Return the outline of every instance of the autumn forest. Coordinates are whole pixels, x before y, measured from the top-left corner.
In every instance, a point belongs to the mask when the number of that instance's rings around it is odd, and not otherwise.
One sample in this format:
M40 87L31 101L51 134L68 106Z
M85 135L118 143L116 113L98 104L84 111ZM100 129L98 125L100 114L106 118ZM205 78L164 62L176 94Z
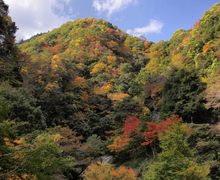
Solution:
M166 179L175 180L220 180L220 174L220 36L220 3L213 5L194 25L192 29L180 29L175 32L169 41L162 40L157 43L149 41L143 36L137 37L130 35L104 19L86 18L64 24L60 27L46 33L37 34L29 39L15 43L16 23L8 16L8 6L0 0L0 180L25 180L74 179L97 180L101 179L110 180L162 180ZM112 163L104 163L103 158L110 158Z

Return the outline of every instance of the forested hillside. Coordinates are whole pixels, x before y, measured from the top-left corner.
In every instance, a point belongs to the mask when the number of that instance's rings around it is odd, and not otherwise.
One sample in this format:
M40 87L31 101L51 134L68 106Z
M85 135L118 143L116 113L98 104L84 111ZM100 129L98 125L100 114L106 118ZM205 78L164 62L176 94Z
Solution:
M86 18L67 23L47 33L37 35L16 45L15 36L16 28L15 24L8 15L8 6L0 0L0 64L0 168L0 179L88 179L147 179L151 180L168 179L191 179L195 180L220 179L220 138L219 109L220 95L219 91L220 75L220 3L214 5L195 23L193 28L188 30L180 29L175 32L169 41L161 41L157 43L147 41L144 36L134 37L103 19ZM112 164L101 164L101 158L112 155L113 159Z

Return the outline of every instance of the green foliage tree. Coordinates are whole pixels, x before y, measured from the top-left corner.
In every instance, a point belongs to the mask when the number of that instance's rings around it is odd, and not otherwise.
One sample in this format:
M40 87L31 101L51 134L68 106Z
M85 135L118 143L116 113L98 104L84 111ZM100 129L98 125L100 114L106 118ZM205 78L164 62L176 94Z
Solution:
M13 157L14 153L13 144L10 143L11 139L15 137L14 131L15 130L11 128L12 124L11 122L7 121L4 121L0 122L0 159L1 163L0 168L0 179L5 179L11 175L9 174L17 169L16 162L15 158L14 160Z
M128 93L129 88L130 88L134 81L135 76L133 75L135 74L128 73L124 73L126 74L122 74L116 81L116 83L117 87L116 87L120 93Z
M129 63L125 63L121 65L120 70L124 73L129 73L133 71L133 68L131 64Z
M91 145L94 150L95 150L94 157L98 157L98 156L103 154L104 141L100 139L100 137L95 134L94 134L89 137L87 139L85 144L87 145Z
M16 46L14 45L15 39L15 35L17 28L14 23L8 15L8 5L5 4L3 0L1 0L0 3L0 69L1 67L0 74L0 79L3 80L9 80L12 85L16 86L20 86L20 83L23 81L21 76L19 70L20 65L19 64L21 60L19 59L22 57L20 52Z
M34 97L29 94L28 94L26 90L21 88L21 89L16 90L11 88L9 92L5 92L6 96L5 97L6 99L10 99L11 103L10 107L9 108L9 112L7 117L17 123L26 122L22 125L17 128L19 135L23 134L30 133L35 130L42 130L46 128L46 124L44 121L44 116L40 106L38 106L37 101ZM4 88L4 90L8 90L8 88Z
M180 115L185 120L190 122L191 118L191 117L196 121L198 121L202 114L204 114L205 110L203 95L203 91L205 90L206 86L205 84L201 82L200 78L196 71L194 69L190 70L180 69L182 70L174 69L170 75L168 79L165 84L163 94L163 101L161 105L161 110L160 117L161 119L165 119L170 116L174 114Z
M17 151L15 153L14 159L18 159L20 162L18 169L18 172L21 174L27 173L33 175L37 177L37 179L52 179L51 176L52 175L56 173L62 173L66 171L67 169L71 169L73 167L74 163L75 162L73 157L69 156L64 158L60 155L62 155L62 151L57 141L62 137L58 134L56 134L52 135L48 133L41 133L43 134L39 134L36 138L27 140L23 137L19 140L13 141L18 145L14 147Z
M6 95L8 92L9 90L10 92L10 85L9 87L7 83L3 83L0 87L0 123L4 121L2 120L6 120L8 117L10 105L10 101L6 99Z
M15 33L17 29L14 22L13 23L11 19L8 15L8 5L5 4L3 0L1 0L0 3L0 36L1 40L0 45L0 53L3 57L12 53L13 49L14 49Z
M194 153L190 148L187 142L187 138L189 137L190 131L187 127L188 126L181 123L178 123L168 128L165 132L161 132L159 135L160 145L162 152L158 155L160 162L155 162L151 165L149 169L145 174L144 178L150 180L168 179L172 180L183 179L206 180L208 175L210 171L208 167L203 167L196 163L193 157Z
M188 141L190 146L191 147L196 148L197 152L196 156L197 158L197 162L201 164L205 164L210 166L210 174L207 176L214 180L218 180L220 177L220 165L219 167L220 155L219 153L220 149L219 137L220 131L220 123L211 126L206 124L201 125L197 125L195 124L191 127L193 128L193 132L190 136Z

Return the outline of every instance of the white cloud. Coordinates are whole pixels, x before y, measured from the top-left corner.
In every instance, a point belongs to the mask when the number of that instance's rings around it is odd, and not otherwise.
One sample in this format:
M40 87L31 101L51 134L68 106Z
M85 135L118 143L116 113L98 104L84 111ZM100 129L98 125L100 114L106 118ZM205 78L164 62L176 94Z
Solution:
M163 23L159 21L155 20L150 20L150 21L149 25L142 27L138 27L133 30L129 29L127 31L128 34L131 34L135 36L146 35L150 33L161 33L162 27L163 27Z
M56 28L60 26L64 23L71 20L71 17L67 15L66 10L64 9L68 4L70 0L4 0L5 3L9 5L9 14L12 18L12 19L16 24L16 25L19 29L16 34L17 38L17 40L30 38L32 36L38 33L45 32L54 28Z
M128 29L127 32L128 34L132 34L133 32L133 30Z
M132 3L137 3L137 0L93 0L93 6L98 12L99 10L99 13L106 11L107 11L107 15L109 16L113 13L124 9L127 8L128 5Z

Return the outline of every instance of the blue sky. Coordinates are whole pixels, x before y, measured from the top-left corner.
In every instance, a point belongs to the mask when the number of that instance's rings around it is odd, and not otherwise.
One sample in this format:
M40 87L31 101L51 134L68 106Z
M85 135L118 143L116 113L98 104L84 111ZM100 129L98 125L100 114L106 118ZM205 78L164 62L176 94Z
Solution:
M208 10L213 5L220 2L217 0L4 0L5 3L9 5L9 9L12 20L16 22L16 24L19 29L17 33L17 41L29 38L37 33L46 32L59 27L64 23L87 17L94 17L97 19L101 18L106 20L117 26L121 29L134 36L145 35L148 41L157 42L161 40L169 40L174 32L180 28L188 29L192 28L194 23L200 18L202 18L204 12Z

